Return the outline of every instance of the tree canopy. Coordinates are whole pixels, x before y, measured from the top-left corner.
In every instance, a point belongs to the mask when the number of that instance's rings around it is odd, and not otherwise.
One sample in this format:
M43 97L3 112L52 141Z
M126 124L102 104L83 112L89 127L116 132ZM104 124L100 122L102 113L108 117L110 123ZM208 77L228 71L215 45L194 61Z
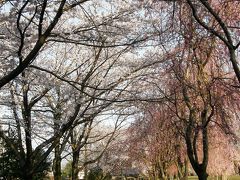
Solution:
M6 176L6 166L9 171L9 176L30 179L44 175L51 163L54 179L60 180L62 175L62 166L67 159L71 165L71 179L77 179L78 173L83 171L86 177L100 173L101 179L105 175L116 175L130 168L141 170L142 175L155 179L166 179L172 176L185 177L193 170L201 180L205 180L209 176L221 173L232 174L239 168L238 144L239 138L240 62L239 56L240 36L239 16L240 2L225 0L130 0L126 1L110 0L50 0L36 1L26 0L18 1L0 1L0 104L1 108L0 119L0 137L3 152L0 156L2 176ZM98 172L93 172L94 167L99 167ZM221 155L216 156L214 149Z

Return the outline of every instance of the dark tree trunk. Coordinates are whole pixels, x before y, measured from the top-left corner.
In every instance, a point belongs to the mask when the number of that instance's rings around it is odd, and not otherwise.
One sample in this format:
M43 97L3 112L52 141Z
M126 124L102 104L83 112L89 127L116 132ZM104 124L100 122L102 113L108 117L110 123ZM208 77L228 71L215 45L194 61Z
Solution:
M191 122L193 122L193 118L191 117L190 119L190 123L186 131L186 137L185 137L187 148L187 154L189 158L191 164L199 179L200 180L207 180L208 174L207 175L208 156L208 130L206 126L205 128L206 120L206 110L202 111L202 121L203 127L200 129L196 129L192 126ZM197 142L198 136L201 131L202 137L202 146L203 158L201 163L199 162L197 146Z
M207 180L208 175L206 171L207 170L201 170L201 167L198 172L196 170L197 175L199 179L200 180Z
M208 175L207 173L208 155L208 144L207 133L207 129L205 129L202 131L203 141L202 139L203 145L203 158L202 163L199 163L198 157L197 154L197 149L193 150L193 146L195 149L196 147L194 140L193 143L190 137L188 137L186 138L187 148L187 153L191 164L199 179L200 180L207 180Z
M61 145L60 138L58 138L56 142L56 146L54 150L54 154L53 167L54 180L61 180ZM57 103L57 104L54 110L54 132L55 134L59 132L60 126L61 117L61 113L60 113L62 109L60 103ZM60 97L60 92L58 88L57 91L58 97Z
M33 172L32 150L33 152L32 145L32 130L31 111L31 106L29 105L28 94L29 86L28 88L27 81L25 80L23 80L23 106L22 113L25 127L24 128L25 134L26 152L26 159L22 170L24 173L24 179L28 180L33 179L33 175L32 170ZM23 78L25 78L25 72L23 72L22 75Z
M33 180L33 175L28 175L26 178L26 180Z
M32 171L30 169L26 169L25 168L24 173L22 178L25 180L33 180L34 175L32 174L34 173L29 173ZM26 166L26 168L27 168L27 167ZM29 170L31 171L28 171Z
M79 158L80 150L77 150L73 152L73 156L72 167L72 180L77 180L78 179L79 167Z
M58 141L57 145L58 144L55 148L55 156L53 162L53 168L54 180L61 180L61 157L60 146L60 142Z
M30 110L25 107L29 107L26 105L25 104L24 118L26 127L25 131L26 151L26 158L25 165L23 171L25 171L26 176L25 179L28 180L33 179L33 172L32 174L33 168L32 151L32 142L31 121L31 115Z
M235 73L239 83L240 85L240 70L237 60L235 52L235 50L231 48L229 48L230 58L231 64L232 62L233 69Z

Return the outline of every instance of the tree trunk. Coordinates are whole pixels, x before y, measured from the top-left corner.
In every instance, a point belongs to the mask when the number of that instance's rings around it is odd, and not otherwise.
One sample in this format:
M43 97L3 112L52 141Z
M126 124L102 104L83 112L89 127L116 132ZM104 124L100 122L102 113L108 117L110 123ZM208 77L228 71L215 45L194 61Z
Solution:
M73 152L73 156L72 167L72 180L78 180L79 166L79 158L80 150L77 150Z
M31 175L29 175L25 177L24 180L33 180L33 176Z
M22 170L24 173L24 179L28 180L33 179L33 172L32 174L33 167L32 150L33 152L32 145L32 130L31 107L29 106L28 93L28 88L27 83L24 79L23 84L23 106L22 113L25 127L24 128L25 135L26 153L26 159ZM23 78L25 78L25 72L23 72L22 75Z
M55 156L53 162L53 168L54 180L61 180L61 157L60 146L60 142L58 142L58 144L55 149Z
M53 168L54 180L61 180L61 151L60 138L58 138L56 142L55 152L54 157L53 164ZM54 133L58 133L58 132L60 128L61 115L58 110L61 110L61 105L58 103L57 103L54 115ZM59 94L59 91L56 92Z
M237 58L235 53L235 49L231 48L233 47L228 47L230 55L230 60L232 64L233 68L234 71L240 85L240 70L238 62L237 63Z
M193 127L191 123L193 122L193 114L191 114L190 122L191 122L188 126L186 132L186 137L185 137L187 148L187 154L191 164L194 170L198 176L199 180L207 180L208 174L207 175L208 156L208 130L206 126L207 118L207 111L205 108L201 113L201 117L203 128L199 130L200 129L193 129ZM203 156L202 163L200 163L198 158L197 141L198 135L201 130L202 136L202 150Z
M208 175L206 171L207 170L204 170L200 168L198 172L196 170L197 175L199 179L200 180L207 180Z
M193 144L189 143L190 137L187 141L187 153L191 164L199 179L200 180L207 180L208 175L206 171L207 169L207 161L206 161L208 158L208 150L205 146L206 149L202 152L207 154L204 154L203 164L200 164L197 159L194 158L194 154L192 149L192 145Z
M24 173L22 178L25 180L33 180L34 175L32 174L34 173L30 173L29 174L30 170L26 168L24 171Z
M25 171L25 175L26 175L24 179L28 180L32 180L33 178L33 173L31 173L33 170L33 165L32 161L33 163L32 156L32 144L31 127L31 118L29 113L25 118L26 124L26 128L25 132L26 138L25 136L26 146L26 159L23 171Z

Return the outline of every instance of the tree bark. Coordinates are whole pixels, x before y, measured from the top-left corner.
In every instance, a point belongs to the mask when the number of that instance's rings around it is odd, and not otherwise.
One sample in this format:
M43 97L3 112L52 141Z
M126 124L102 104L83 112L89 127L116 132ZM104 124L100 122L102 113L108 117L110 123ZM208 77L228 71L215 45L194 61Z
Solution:
M25 128L24 130L25 132L26 153L26 158L25 163L23 169L25 172L26 177L25 178L26 180L34 178L33 177L33 172L32 174L33 169L32 156L33 149L32 148L32 130L31 107L29 106L28 93L28 88L27 83L24 79L23 84L23 108L22 112ZM25 78L25 73L22 73L23 78Z
M29 175L28 175L23 179L28 180L33 180L33 175L31 174Z
M207 180L208 175L206 169L207 171L208 157L208 142L207 135L207 131L206 127L203 131L202 129L203 141L202 139L203 145L203 159L202 163L199 163L198 158L197 160L195 154L194 156L193 145L190 136L188 137L186 137L187 151L188 156L191 164L199 179L200 180ZM197 152L196 150L195 152Z
M55 156L53 162L53 166L54 180L61 180L61 158L60 145L60 141L59 140L57 144L58 144L55 149Z
M72 180L78 180L79 166L79 158L80 150L77 150L73 152L73 156L72 167Z
M231 64L232 62L233 69L235 73L239 83L240 85L240 66L238 62L237 63L236 53L235 55L235 50L231 48L229 48L230 58Z
M26 165L24 170L22 178L25 180L33 180L34 175L33 174L32 172L31 174L31 169L28 169L28 166Z
M207 180L208 175L205 168L204 167L203 169L201 165L197 170L195 170L199 179L200 180Z

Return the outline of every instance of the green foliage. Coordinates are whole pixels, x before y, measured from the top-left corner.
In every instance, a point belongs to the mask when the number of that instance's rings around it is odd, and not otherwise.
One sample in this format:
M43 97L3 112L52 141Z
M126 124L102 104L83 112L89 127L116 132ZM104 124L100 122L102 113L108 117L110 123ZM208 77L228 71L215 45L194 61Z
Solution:
M44 179L47 175L48 171L49 172L51 168L51 160L47 158L48 159L46 159L39 165L38 166L34 165L36 168L34 172L35 172L34 175L33 180L40 180ZM37 162L39 161L39 157L45 152L43 151L41 151L40 154L40 156L37 156L35 160Z
M110 174L111 173L107 173L105 174L101 168L97 167L93 168L89 171L89 172L87 176L87 180L111 180L112 178Z
M24 154L20 154L20 151L19 154L21 156L17 157L15 154L14 150L11 148L3 144L1 144L2 151L0 155L0 177L2 177L6 179L25 179L26 174L25 173L23 170L26 164L24 162L25 159ZM33 167L35 166L33 174L33 180L40 180L45 178L47 174L47 173L50 169L51 163L49 159L47 159L41 163L39 164L41 165L37 165L33 163ZM38 156L37 155L33 162L38 162L40 157L44 152L42 150ZM16 143L16 140L12 140L13 143ZM21 159L18 158L20 157Z
M62 177L63 179L67 179L72 177L72 161L69 161L65 166L62 172Z
M20 166L20 162L15 158L13 150L7 147L1 147L3 152L1 153L0 158L0 177L3 177L7 179L12 179L13 177L17 177L20 172L19 168Z

